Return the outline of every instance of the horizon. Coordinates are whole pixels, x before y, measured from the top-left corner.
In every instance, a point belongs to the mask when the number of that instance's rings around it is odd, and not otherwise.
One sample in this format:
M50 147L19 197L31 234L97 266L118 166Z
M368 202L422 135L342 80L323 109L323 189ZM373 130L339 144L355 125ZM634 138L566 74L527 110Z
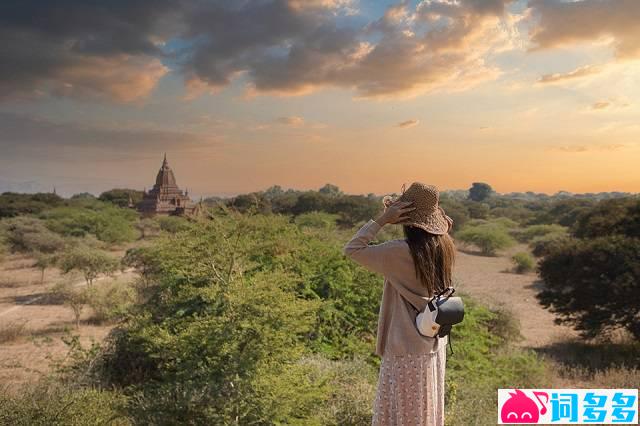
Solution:
M58 14L53 4L12 3L0 9L4 45L0 73L0 192L48 192L55 186L59 194L98 193L115 188L150 188L165 150L180 187L197 196L230 196L263 190L275 182L284 187L314 190L329 182L352 194L387 194L399 191L403 182L429 182L444 190L463 190L475 182L487 182L501 195L516 192L592 194L606 192L640 193L640 102L640 39L635 28L640 16L640 1L482 0L445 1L267 0L260 2L164 2L107 3L102 7L70 0L71 14Z

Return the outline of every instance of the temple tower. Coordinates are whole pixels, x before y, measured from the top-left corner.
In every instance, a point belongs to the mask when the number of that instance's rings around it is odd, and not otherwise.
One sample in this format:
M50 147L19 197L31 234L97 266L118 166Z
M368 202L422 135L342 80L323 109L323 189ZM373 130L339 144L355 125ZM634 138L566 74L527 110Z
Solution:
M187 215L192 213L195 205L186 193L179 189L173 172L168 163L165 152L161 167L157 174L155 183L152 189L145 193L142 200L138 205L138 210L146 216L161 215Z

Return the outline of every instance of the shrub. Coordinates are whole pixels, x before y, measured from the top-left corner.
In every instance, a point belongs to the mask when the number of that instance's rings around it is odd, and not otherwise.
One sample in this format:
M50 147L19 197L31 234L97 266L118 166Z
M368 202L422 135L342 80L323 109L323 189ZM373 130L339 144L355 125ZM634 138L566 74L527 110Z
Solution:
M327 359L318 355L313 355L302 360L303 364L309 366L312 371L317 371L318 377L311 378L316 382L325 381L330 391L328 397L318 411L318 420L320 425L360 425L371 424L372 416L371 407L374 400L378 375L377 369L368 363L364 357L358 356L351 359L336 361Z
M102 283L98 286L94 286L88 289L88 295L87 303L92 308L93 312L92 320L99 323L112 321L116 320L124 315L132 305L135 299L134 289L127 283L115 281Z
M534 218L536 214L530 209L520 205L510 205L508 206L504 206L496 207L491 209L490 213L492 217L503 217L508 218L519 223L525 223Z
M300 227L306 227L319 229L323 230L328 231L335 229L336 221L339 217L338 215L315 211L301 214L295 217L295 223Z
M470 243L476 246L486 255L495 255L498 250L507 248L515 244L515 242L504 226L489 223L473 226L469 224L454 236L466 243Z
M445 211L447 215L451 217L454 221L453 226L453 232L461 230L470 218L469 213L467 209L464 204L458 201L445 197L440 199L440 204Z
M2 228L1 232L4 240L9 247L14 251L25 253L39 252L44 253L53 253L63 248L65 244L64 238L49 230L45 225L45 222L32 217L22 216L3 220L0 224Z
M580 215L572 228L573 234L579 238L596 238L604 235L619 234L631 237L640 238L640 199L632 198L623 198L619 199L605 200L599 202L596 206L584 212Z
M533 257L529 253L525 252L519 252L512 256L512 261L515 265L515 271L520 274L531 271L535 268L535 261Z
M559 315L558 321L571 323L587 337L594 337L609 332L618 327L624 328L637 338L640 338L640 320L636 301L640 300L640 270L637 263L640 258L640 239L615 235L589 240L570 240L550 252L539 264L539 273L545 283L545 288L539 295L541 302Z
M205 222L184 232L158 238L148 260L156 265L152 279L158 283L153 297L138 310L111 339L100 367L106 382L128 387L128 392L135 397L131 407L133 416L142 424L158 424L169 418L184 424L246 424L301 423L317 415L316 408L326 397L322 384L310 380L311 370L299 362L306 352L305 343L313 330L320 301L301 299L294 291L299 283L292 271L283 270L283 266L290 265L290 253L299 243L300 231L283 216L252 216L231 220L225 217Z
M489 216L490 208L488 204L480 202L469 201L465 203L470 217L474 219L485 219Z
M170 233L174 234L180 232L188 230L190 226L188 221L184 218L175 216L161 216L156 219L159 224L161 230Z
M564 233L551 233L545 235L533 238L529 243L533 255L537 257L541 257L545 256L549 253L558 249L563 243L569 239L568 234Z
M10 392L8 387L0 390L0 424L18 426L63 425L76 426L104 424L119 426L132 424L125 414L126 398L118 392L84 388L78 389L49 380L43 380L35 384L23 385L16 393L15 389Z
M567 234L567 228L560 225L554 224L549 225L545 224L540 224L538 225L532 225L525 228L514 231L513 235L518 241L523 242L529 242L536 238L547 236L552 234L559 236L563 236Z
M7 192L0 194L0 218L11 217L15 217L20 215L37 214L42 211L56 206L61 204L65 201L56 194L48 193L22 194Z

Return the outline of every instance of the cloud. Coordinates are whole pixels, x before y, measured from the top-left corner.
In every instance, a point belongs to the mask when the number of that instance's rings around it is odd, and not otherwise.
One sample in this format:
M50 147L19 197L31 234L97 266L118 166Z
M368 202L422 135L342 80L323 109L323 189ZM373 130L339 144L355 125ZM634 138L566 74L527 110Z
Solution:
M548 74L544 75L539 78L538 82L543 84L550 83L555 83L578 79L594 75L602 72L603 68L602 66L591 65L587 65L565 73L560 73Z
M5 151L27 151L36 155L64 154L71 157L80 151L98 150L118 156L122 151L128 155L145 155L154 150L158 152L175 150L190 150L219 144L220 140L208 135L189 132L170 131L162 129L119 126L108 126L90 125L62 122L55 122L34 116L0 112L0 126L3 130L0 136L0 147Z
M596 110L602 110L607 108L611 106L611 102L607 101L598 101L600 102L596 102L591 105L591 109Z
M276 119L276 122L280 124L287 125L285 126L297 127L301 126L305 124L305 120L302 117L298 116L288 116L286 117L280 117Z
M598 145L570 145L554 147L551 148L552 150L569 153L577 153L595 151L616 151L627 147L627 145L619 143L614 144Z
M173 25L162 25L163 19L175 10L175 0L159 0L152 3L143 0L99 2L89 2L77 0L62 0L54 2L43 2L35 0L5 0L0 6L0 58L0 99L31 98L51 94L87 98L104 98L121 102L129 102L147 96L160 79L168 70L161 62L162 53L161 42Z
M410 119L412 120L403 121L399 123L396 124L395 127L402 128L408 128L413 127L419 124L419 120L415 119Z
M33 0L7 0L0 5L0 57L0 100L53 95L130 102L146 98L169 71L182 73L187 90L186 100L205 92L216 92L241 76L247 82L249 94L299 95L328 87L351 89L358 98L411 96L436 89L464 90L500 76L500 70L488 63L487 56L509 45L509 27L514 25L504 9L512 0L434 0L413 5L405 2L389 7L381 18L366 22L364 16L352 17L357 12L354 0L281 0L241 1L141 0L98 2L75 0L44 2Z
M640 20L640 2L636 0L587 0L573 1L551 0L529 0L529 6L533 15L537 21L531 30L531 40L534 44L534 49L545 49L572 45L578 43L602 40L611 45L619 59L640 58L640 28L638 24Z

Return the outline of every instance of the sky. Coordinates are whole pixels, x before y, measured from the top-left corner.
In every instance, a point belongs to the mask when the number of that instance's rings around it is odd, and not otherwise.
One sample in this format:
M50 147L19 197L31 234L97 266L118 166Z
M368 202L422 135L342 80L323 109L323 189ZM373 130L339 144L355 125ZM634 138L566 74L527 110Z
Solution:
M399 193L402 184L420 181L446 189L466 189L474 182L488 182L497 192L640 192L640 5L638 0L442 0L402 1L324 0L77 0L5 0L0 3L0 179L0 191L55 191L66 196L85 191L96 194L112 188L151 188L165 152L179 184L193 196L232 195L265 189L276 184L284 188L315 189L331 182L347 193Z

